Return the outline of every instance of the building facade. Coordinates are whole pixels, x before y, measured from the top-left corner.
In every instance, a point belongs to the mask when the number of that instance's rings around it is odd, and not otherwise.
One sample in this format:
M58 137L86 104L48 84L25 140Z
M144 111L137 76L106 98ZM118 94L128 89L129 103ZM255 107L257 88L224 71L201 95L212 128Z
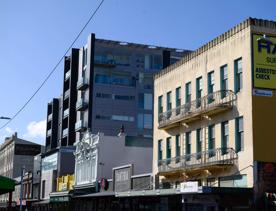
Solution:
M51 192L55 192L57 187L57 178L68 174L73 174L74 172L74 156L73 154L75 150L75 146L67 146L65 147L60 147L55 150L50 151L52 152L42 154L41 163L41 174L40 195L40 199L44 200L48 200L50 198L49 195Z
M275 108L276 104L276 81L275 44L276 22L249 18L187 56L177 63L163 70L155 75L154 86L154 135L153 172L156 176L155 181L156 188L180 188L180 183L190 181L196 181L198 186L223 187L255 188L260 185L259 176L255 174L259 162L267 162L273 166L276 161L274 132L276 128L274 123L276 116ZM266 65L258 67L262 62Z
M98 182L102 179L108 180L112 180L113 176L113 168L120 166L124 166L129 165L134 166L131 169L131 173L129 176L141 174L145 174L151 172L152 152L152 147L142 146L128 145L127 138L126 136L107 136L102 133L94 135L89 132L87 132L81 141L76 142L75 163L75 183L74 188L77 192L80 190L87 189L86 193L94 193L99 191Z

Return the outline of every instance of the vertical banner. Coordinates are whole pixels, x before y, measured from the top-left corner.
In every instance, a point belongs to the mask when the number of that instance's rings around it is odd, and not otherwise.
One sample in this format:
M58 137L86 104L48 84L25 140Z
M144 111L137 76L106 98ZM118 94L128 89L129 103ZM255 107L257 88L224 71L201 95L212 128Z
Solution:
M253 72L254 88L276 89L276 35L272 36L269 36L257 34L253 34L252 37L253 63L252 61L253 67Z

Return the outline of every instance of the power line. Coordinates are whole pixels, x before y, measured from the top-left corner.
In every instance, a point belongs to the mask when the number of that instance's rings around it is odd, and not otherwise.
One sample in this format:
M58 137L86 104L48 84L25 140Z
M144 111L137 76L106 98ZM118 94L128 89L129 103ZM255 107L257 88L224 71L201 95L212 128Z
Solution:
M41 84L37 89L26 102L5 124L0 127L0 130L4 128L5 127L19 115L30 102L37 94L40 90L45 84L51 76L56 70L57 68L63 60L64 58L73 46L80 36L90 22L93 18L104 2L106 0L102 0L83 27L69 47L67 49L63 56L60 58L58 62L47 76Z

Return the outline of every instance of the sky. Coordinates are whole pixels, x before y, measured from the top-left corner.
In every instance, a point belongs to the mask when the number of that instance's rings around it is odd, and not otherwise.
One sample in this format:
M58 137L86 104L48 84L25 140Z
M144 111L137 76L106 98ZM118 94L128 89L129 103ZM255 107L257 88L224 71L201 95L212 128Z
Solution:
M35 91L65 52L66 50L100 2L100 0L49 0L45 1L29 0L20 1L16 0L0 0L0 116L12 117ZM190 1L184 0L105 0L101 8L73 47L78 48L86 44L88 35L93 32L99 38L176 48L194 50L249 17L272 20L276 21L276 15L275 10L276 0L196 0ZM45 142L45 135L47 104L52 98L60 95L62 91L62 74L63 68L61 64L39 93L21 113L8 125L0 131L0 144L8 136L17 131L19 137L42 144ZM0 120L0 127L5 124L6 120Z

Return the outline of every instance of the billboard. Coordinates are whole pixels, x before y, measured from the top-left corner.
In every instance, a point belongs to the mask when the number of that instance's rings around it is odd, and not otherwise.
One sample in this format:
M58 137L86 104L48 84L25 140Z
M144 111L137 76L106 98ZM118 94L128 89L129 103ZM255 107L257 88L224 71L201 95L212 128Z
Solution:
M253 34L252 36L253 58L253 73L254 87L257 88L276 89L276 35L272 36L268 36L261 34Z

